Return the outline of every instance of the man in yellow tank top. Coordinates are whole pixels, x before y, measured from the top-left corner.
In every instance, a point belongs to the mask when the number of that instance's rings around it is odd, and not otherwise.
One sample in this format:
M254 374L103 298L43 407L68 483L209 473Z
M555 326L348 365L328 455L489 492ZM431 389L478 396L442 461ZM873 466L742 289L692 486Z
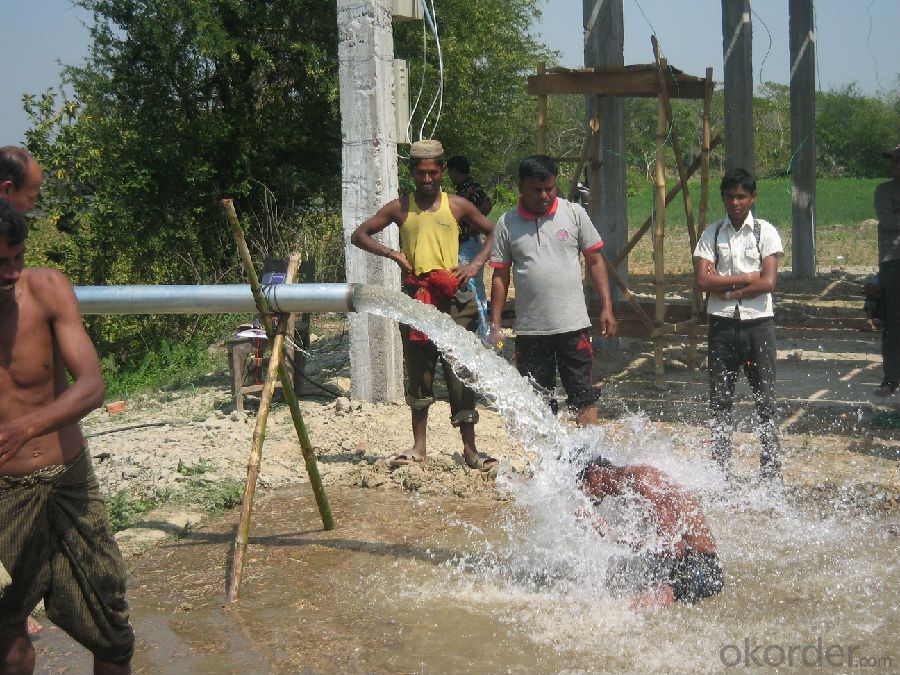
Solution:
M390 258L401 268L404 292L451 315L455 322L474 332L479 320L474 296L465 285L483 266L489 257L493 243L493 225L469 200L442 192L441 187L445 166L443 146L436 140L413 142L411 149L410 170L416 188L414 193L391 201L357 228L351 238L352 244L372 254ZM433 382L437 361L441 362L448 390L451 408L451 423L460 429L466 465L485 472L497 466L497 460L477 451L474 428L479 416L475 408L476 394L464 386L432 342L424 335L405 325L400 325L407 376L406 399L412 414L413 447L392 459L392 467L425 461L428 409L434 401ZM466 265L459 265L459 221L463 218L487 236L479 253ZM400 227L401 250L392 250L372 237L393 223Z

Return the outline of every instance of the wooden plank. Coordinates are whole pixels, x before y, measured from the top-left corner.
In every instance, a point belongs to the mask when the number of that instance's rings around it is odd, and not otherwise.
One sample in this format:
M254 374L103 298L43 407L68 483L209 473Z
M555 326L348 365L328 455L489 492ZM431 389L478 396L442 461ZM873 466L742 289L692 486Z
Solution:
M527 94L541 96L563 94L605 96L642 97L656 97L659 88L654 71L630 71L624 70L619 72L602 73L598 72L565 72L561 73L549 72L542 75L529 76L527 82ZM669 97L683 99L703 99L705 94L705 80L695 78L683 79L688 76L670 76L667 79Z

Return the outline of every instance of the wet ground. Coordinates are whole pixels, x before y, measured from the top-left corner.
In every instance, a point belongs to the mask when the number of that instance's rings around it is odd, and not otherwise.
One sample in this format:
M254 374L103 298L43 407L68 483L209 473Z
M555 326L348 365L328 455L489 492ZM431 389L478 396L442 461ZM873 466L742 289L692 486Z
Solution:
M899 673L900 539L900 430L875 425L875 415L897 412L899 397L877 401L870 395L880 378L878 335L834 327L822 318L812 329L779 329L778 389L788 491L774 492L751 481L758 461L758 443L746 424L735 437L739 481L724 485L709 479L696 458L706 456L706 372L686 369L686 345L668 347L666 390L653 387L652 353L641 347L605 373L601 412L609 420L607 441L627 456L635 443L622 416L640 410L659 438L638 453L638 459L662 458L678 470L678 480L699 490L726 568L726 591L693 607L679 606L659 612L635 613L625 601L596 594L596 579L571 578L570 570L543 564L541 549L528 547L529 518L488 490L466 499L389 484L369 489L349 487L349 481L327 486L338 529L324 533L308 489L292 488L266 493L257 503L240 602L226 607L224 590L238 513L232 512L130 561L130 597L138 640L134 672L150 674L369 673ZM49 623L38 644L38 673L88 673L91 665L85 652ZM405 442L407 412L398 423L352 420L352 427L340 426L334 436L354 440L364 428L381 438L400 431ZM337 447L324 456L325 466L353 466L350 452ZM751 419L750 395L741 377L738 409ZM807 298L798 296L795 304L806 312ZM381 451L375 439L368 439L371 452ZM832 293L832 282L816 298Z
M754 672L894 672L900 665L896 637L900 629L900 567L897 560L898 520L896 512L823 514L752 484L740 483L724 495L707 495L709 514L727 570L725 593L696 605L640 614L628 609L626 601L580 594L574 585L520 578L501 563L510 547L507 525L520 517L510 502L422 497L390 491L346 489L329 491L338 529L323 533L311 495L299 488L273 493L260 500L254 512L253 534L239 603L225 606L224 591L237 513L231 513L203 528L134 560L130 571L130 597L138 640L134 672L165 675L274 673L666 673L736 672L745 658ZM38 647L38 673L90 673L89 656L50 624ZM842 669L820 665L828 646L836 664L840 648ZM869 658L880 667L856 666Z

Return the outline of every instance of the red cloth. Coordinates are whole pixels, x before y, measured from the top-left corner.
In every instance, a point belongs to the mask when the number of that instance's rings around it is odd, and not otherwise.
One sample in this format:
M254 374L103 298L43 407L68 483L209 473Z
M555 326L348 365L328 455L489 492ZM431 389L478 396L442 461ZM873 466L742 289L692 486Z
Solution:
M455 296L459 286L459 280L452 272L442 269L435 269L426 274L418 276L411 273L407 274L403 282L404 286L416 288L415 299L426 304L435 305L436 298L449 298ZM410 341L415 342L425 342L429 339L427 335L415 328L410 329Z

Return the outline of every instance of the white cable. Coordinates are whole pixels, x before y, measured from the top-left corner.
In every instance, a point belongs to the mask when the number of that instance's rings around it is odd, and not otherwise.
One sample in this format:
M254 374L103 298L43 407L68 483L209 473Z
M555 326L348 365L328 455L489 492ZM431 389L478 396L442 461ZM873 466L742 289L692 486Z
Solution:
M434 5L434 0L431 0L433 18L435 22L434 33L437 46L437 50L439 61L439 98L438 109L431 135L433 137L442 114L444 82L444 67L442 55L442 49L436 22L436 11Z
M423 4L425 20L430 28L435 39L438 58L439 72L439 84L431 104L422 121L419 136L421 141L427 121L438 102L440 100L436 121L432 129L432 137L440 118L442 107L443 79L443 66L442 53L434 12L433 0L431 0L431 10L429 11L427 0L423 0Z
M285 341L296 351L301 352L305 357L310 357L311 355L309 352L302 348L290 337L286 333L284 336Z
M413 139L411 134L413 121L424 87L425 75L425 71L427 64L427 28L423 20L423 58L422 69L419 88L414 105L411 111L407 127L407 137L412 143ZM427 0L421 0L424 8ZM423 140L422 139L420 130L419 140Z

